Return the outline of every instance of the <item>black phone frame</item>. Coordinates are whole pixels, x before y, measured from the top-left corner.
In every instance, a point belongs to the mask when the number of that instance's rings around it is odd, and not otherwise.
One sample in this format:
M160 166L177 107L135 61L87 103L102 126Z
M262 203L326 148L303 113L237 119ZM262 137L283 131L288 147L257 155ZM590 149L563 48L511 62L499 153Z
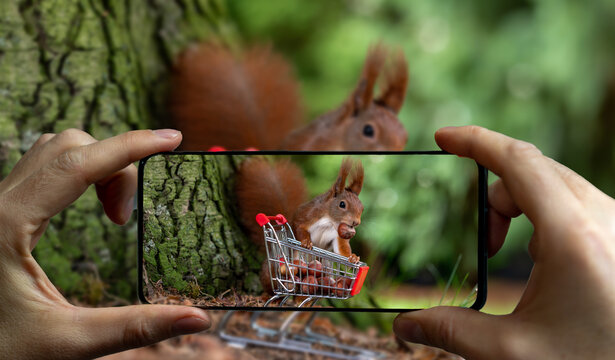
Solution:
M144 262L143 255L143 178L144 167L150 157L161 155L287 155L427 155L454 155L445 151L435 150L433 151L294 151L180 151L162 152L150 155L139 161L138 172L137 210L138 218L138 246L137 250L138 278L138 297L142 304L150 304L144 295L143 272ZM485 305L487 294L487 261L488 257L487 242L488 225L487 221L488 211L488 170L476 162L478 170L478 212L477 257L477 293L475 301L469 308L479 310ZM203 306L193 305L197 307L210 310L264 311L292 311L359 312L394 313L422 310L417 309L389 308L385 309L375 308L369 308L301 307L251 307Z

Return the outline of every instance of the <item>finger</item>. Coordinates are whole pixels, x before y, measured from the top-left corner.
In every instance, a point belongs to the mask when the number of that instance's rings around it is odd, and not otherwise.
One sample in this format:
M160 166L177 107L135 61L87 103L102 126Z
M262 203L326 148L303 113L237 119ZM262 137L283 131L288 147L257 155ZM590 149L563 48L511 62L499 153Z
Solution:
M396 335L406 341L438 347L470 359L487 359L486 354L494 354L502 350L498 347L501 338L500 323L501 319L495 316L481 313L474 310L456 307L442 307L435 308L399 314L395 320L393 328Z
M563 221L574 221L576 212L580 205L551 163L534 145L476 126L442 128L436 132L436 141L441 148L449 152L462 156L473 158L479 163L491 170L501 178L512 199L519 209L525 213L535 226L539 227L543 223L559 224Z
M77 358L92 358L133 348L149 345L174 336L204 331L210 327L211 321L204 311L196 308L173 305L135 305L125 307L92 309L88 308L75 308L67 320L74 332L79 335L74 337Z
M131 164L127 167L98 182L96 185L97 196L103 205L104 210L110 220L121 225L126 223L129 219L133 211L134 203L134 196L136 192L138 177L137 170L135 166Z
M488 236L487 240L488 256L491 257L495 255L503 245L512 218L519 216L521 212L510 196L501 179L498 179L488 187L488 193L489 210L488 221Z
M588 215L591 219L597 223L602 224L603 228L612 229L615 234L612 218L609 216L615 209L615 200L604 193L588 181L578 174L565 166L550 159L555 168L567 184L571 192L575 195L579 202L583 204Z
M503 215L498 212L494 209L490 209L488 216L488 232L487 243L488 257L494 256L501 248L505 240L511 222L511 218Z
M46 133L41 135L28 151L24 154L11 171L0 183L0 193L7 191L24 178L28 176L36 167L32 166L28 166L32 161L32 159L38 159L41 154L41 149L45 143L49 142L56 134Z
M77 199L87 188L91 184L101 181L126 167L132 163L148 155L158 152L169 151L177 147L181 141L181 133L174 130L139 130L126 133L85 146L77 147L63 153L58 157L27 178L5 195L9 203L20 204L16 207L21 209L20 222L32 228L37 228L43 222L56 214Z
M548 159L555 169L560 175L571 191L577 198L581 202L588 202L593 203L597 197L603 198L604 194L601 191L588 181L578 174L567 167L551 159Z
M514 218L521 215L521 211L517 205L511 197L502 180L498 179L488 187L488 197L489 207L496 210L499 213L509 218Z
M87 133L77 129L68 129L56 134L43 134L26 154L22 158L16 166L11 172L12 178L10 183L5 190L8 190L25 179L27 177L55 159L61 154L70 149L76 147L90 144L98 141Z

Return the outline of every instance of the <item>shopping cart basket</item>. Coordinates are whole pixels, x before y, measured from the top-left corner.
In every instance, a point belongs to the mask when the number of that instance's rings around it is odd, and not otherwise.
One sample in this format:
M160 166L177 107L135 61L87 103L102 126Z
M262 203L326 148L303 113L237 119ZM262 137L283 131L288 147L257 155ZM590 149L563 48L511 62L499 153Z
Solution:
M301 302L293 307L314 306L320 298L337 299L346 299L360 292L369 268L364 262L351 263L346 257L315 247L308 249L302 247L300 242L296 240L291 227L283 215L267 216L261 213L256 216L256 221L263 229L270 279L274 295L262 307L267 307L275 301L280 300L278 306L290 305L287 301L294 296ZM261 313L256 311L252 317L252 327L261 339L231 335L224 330L235 311L229 311L224 317L218 328L219 336L233 346L244 347L248 345L269 347L301 352L333 358L344 359L382 359L383 354L353 346L341 344L334 338L320 334L312 330L311 326L317 313L313 312L300 333L291 333L290 326L300 312L292 312L279 327L274 329L258 325L257 321Z
M362 262L352 263L345 257L329 251L315 247L309 249L302 247L300 242L295 239L292 229L283 215L267 216L261 213L256 216L257 223L263 228L270 279L274 295L273 300L282 298L281 305L283 305L290 296L300 296L306 298L299 304L299 308L311 300L320 298L339 299L346 299L359 293L369 269L367 265Z

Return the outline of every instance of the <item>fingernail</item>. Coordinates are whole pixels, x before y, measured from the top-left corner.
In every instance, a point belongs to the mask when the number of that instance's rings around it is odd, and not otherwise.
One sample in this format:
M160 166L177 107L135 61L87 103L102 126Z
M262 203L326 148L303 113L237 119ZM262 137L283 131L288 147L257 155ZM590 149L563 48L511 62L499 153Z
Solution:
M199 332L206 330L210 327L210 322L202 318L191 316L192 317L187 317L177 320L173 325L173 333L177 335L194 333Z
M394 330L397 335L404 340L416 343L424 344L428 344L426 337L419 323L413 320L405 318L402 314L395 319L394 324Z
M436 132L447 131L448 131L459 127L456 126L444 126L446 127L442 127L436 130Z
M168 139L172 139L175 138L181 134L181 132L177 130L173 129L155 129L157 130L153 130L153 133L158 136L162 138Z

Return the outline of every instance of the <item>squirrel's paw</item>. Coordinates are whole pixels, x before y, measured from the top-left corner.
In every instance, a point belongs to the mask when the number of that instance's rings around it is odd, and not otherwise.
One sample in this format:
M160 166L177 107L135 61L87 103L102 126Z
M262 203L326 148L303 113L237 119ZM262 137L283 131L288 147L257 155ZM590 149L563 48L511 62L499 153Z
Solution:
M309 250L313 249L312 248L312 243L310 239L305 239L301 241L301 246Z
M360 261L360 257L355 254L351 254L348 258L349 262L353 263L354 264L359 262Z

